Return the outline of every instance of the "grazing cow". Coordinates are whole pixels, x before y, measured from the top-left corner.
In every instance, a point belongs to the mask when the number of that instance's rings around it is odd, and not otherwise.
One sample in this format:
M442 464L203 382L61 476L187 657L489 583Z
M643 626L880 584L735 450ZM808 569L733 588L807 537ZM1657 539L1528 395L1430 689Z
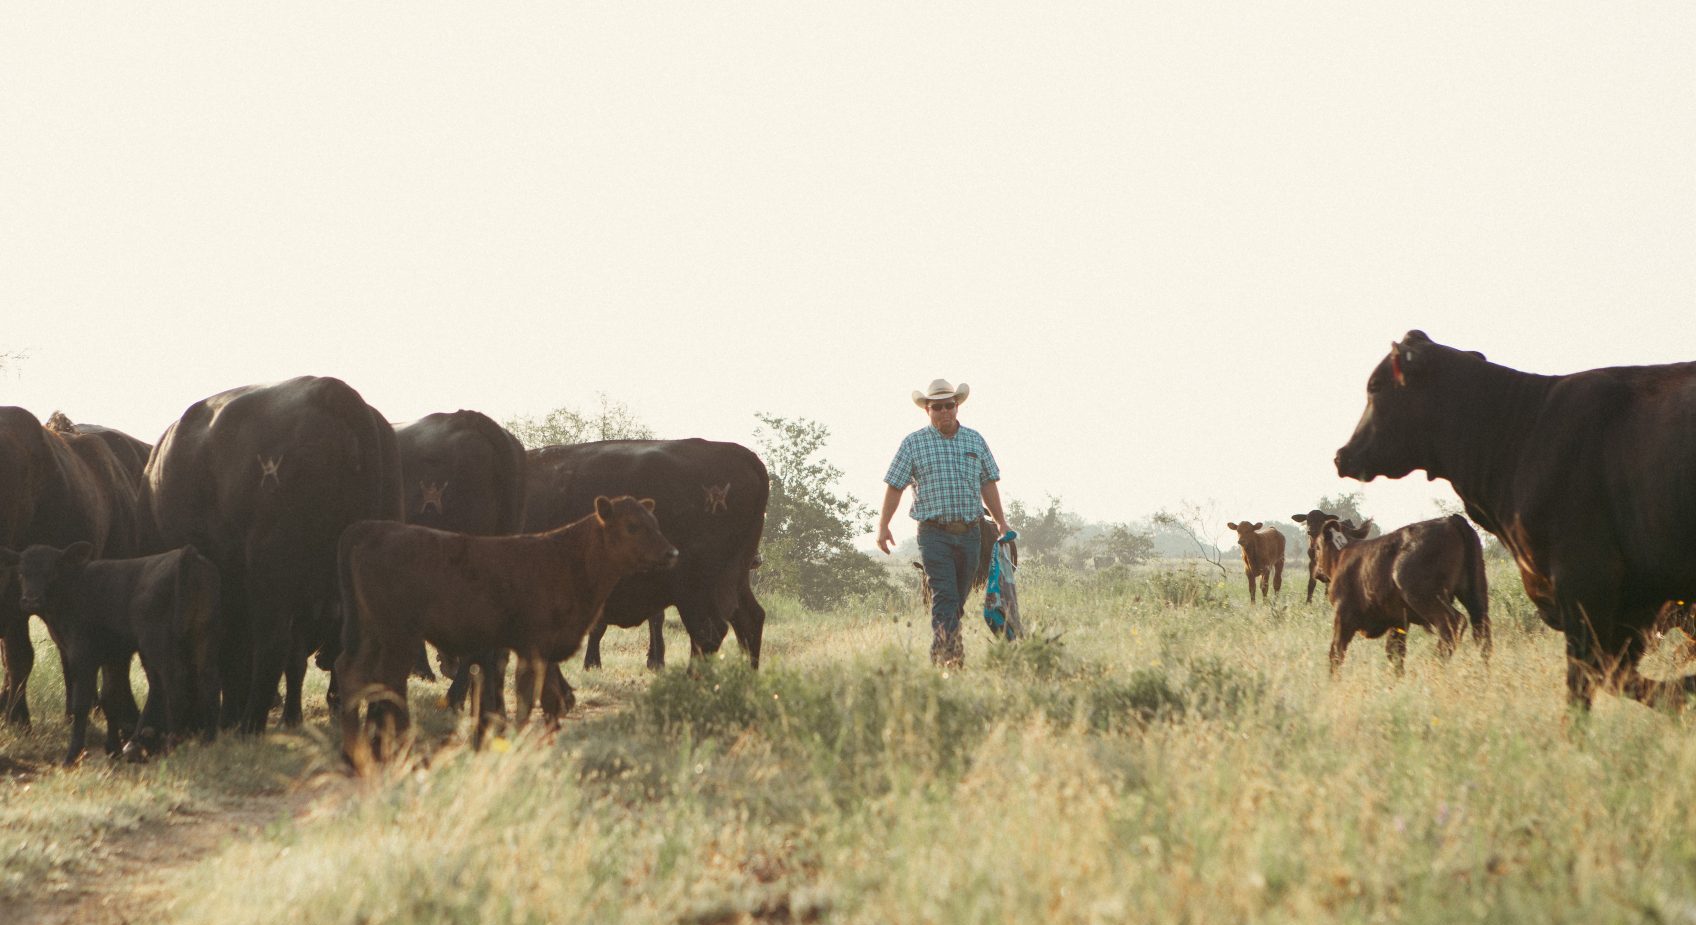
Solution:
M512 650L534 671L572 656L620 581L639 572L673 567L680 552L661 534L652 499L594 498L590 515L544 533L480 537L397 523L369 522L352 525L341 538L338 556L345 621L343 653L337 665L344 753L357 770L372 764L371 743L359 716L362 703L371 702L366 719L377 734L376 760L387 760L392 735L403 735L407 727L406 686L413 653L423 640L452 655L469 656L493 650ZM475 741L480 743L491 711L479 709ZM521 702L533 694L520 686ZM521 716L528 714L529 703L521 703ZM503 679L490 678L497 691Z
M1482 355L1437 344L1421 331L1410 331L1373 370L1367 382L1367 405L1353 435L1335 456L1338 474L1367 482L1380 475L1398 479L1419 468L1451 483L1471 519L1497 536L1517 562L1526 592L1547 623L1565 634L1569 699L1587 708L1598 683L1646 703L1682 703L1683 695L1696 690L1696 675L1666 682L1643 677L1637 668L1659 611L1666 601L1696 598L1696 363L1604 368L1557 376L1535 375L1488 362Z
M64 763L73 764L84 752L89 709L94 705L96 671L127 677L132 656L140 654L150 691L136 739L141 750L158 750L194 731L213 737L217 723L218 685L216 652L219 579L214 565L190 547L144 557L90 561L93 546L79 541L63 549L35 544L20 552L0 547L0 570L16 571L22 609L41 615L63 652L72 713L72 732ZM106 752L116 754L131 731L121 721L122 702L113 703L110 685L100 691L100 703L107 717Z
M280 681L288 673L283 723L296 726L301 720L300 688L309 654L337 633L336 543L346 525L365 519L400 519L400 470L393 428L349 386L335 378L301 377L279 383L235 388L194 403L166 431L147 463L147 500L158 541L167 546L194 545L216 564L222 577L221 610L222 722L255 734L263 730Z
M1315 569L1320 535L1327 519L1337 520L1346 536L1352 540L1364 539L1369 535L1373 522L1371 518L1367 518L1358 527L1349 519L1341 519L1318 509L1314 509L1304 514L1300 513L1293 515L1293 519L1296 523L1303 524L1308 538L1308 578L1305 601L1311 604L1316 582L1329 581L1317 573Z
M1256 580L1259 582L1261 596L1269 602L1268 585L1270 579L1272 591L1280 591L1285 559L1286 539L1281 532L1260 522L1239 521L1226 524L1228 528L1237 534L1246 573L1251 603L1255 602Z
M112 444L134 439L105 428L89 428L100 433L85 433L61 415L49 419L57 426L45 427L33 414L19 407L0 407L0 544L17 550L37 543L63 547L79 541L90 542L93 556L130 557L138 552L137 509L140 486L137 476L111 449ZM34 648L29 634L28 613L19 609L19 594L0 585L0 640L4 644L5 680L0 696L0 710L8 721L28 725L27 680L34 663ZM103 685L114 688L104 696L111 705L113 722L134 723L137 714L127 672L103 676Z
M1328 584L1328 596L1335 610L1330 659L1333 676L1340 667L1351 639L1358 633L1372 640L1390 634L1385 646L1399 674L1405 660L1407 627L1416 624L1436 633L1438 656L1448 659L1465 630L1465 619L1452 603L1458 598L1470 617L1475 637L1487 662L1491 648L1487 585L1480 537L1464 517L1452 516L1411 524L1372 539L1354 540L1335 516L1323 521L1318 564Z
M592 629L585 651L585 668L600 666L600 642L607 626L649 626L648 667L656 670L664 666L663 615L667 606L676 606L696 654L717 652L728 626L756 669L759 665L765 612L752 593L750 570L756 565L769 491L768 471L756 454L737 443L690 440L618 440L546 447L529 451L524 527L527 532L545 531L588 514L597 496L627 494L654 498L662 531L681 553L675 570L632 576L617 588L607 605L604 620Z

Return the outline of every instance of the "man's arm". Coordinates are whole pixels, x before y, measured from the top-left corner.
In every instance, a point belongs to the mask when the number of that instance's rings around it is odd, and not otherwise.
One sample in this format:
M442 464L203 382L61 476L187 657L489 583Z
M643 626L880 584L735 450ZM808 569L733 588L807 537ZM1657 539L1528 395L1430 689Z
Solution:
M886 484L881 510L877 536L877 546L885 555L890 554L894 540L890 527L895 511L899 504L904 489L891 486Z
M1005 535L1010 529L1003 511L997 481L984 481L982 485L981 493L984 503L997 527L998 531L998 538Z

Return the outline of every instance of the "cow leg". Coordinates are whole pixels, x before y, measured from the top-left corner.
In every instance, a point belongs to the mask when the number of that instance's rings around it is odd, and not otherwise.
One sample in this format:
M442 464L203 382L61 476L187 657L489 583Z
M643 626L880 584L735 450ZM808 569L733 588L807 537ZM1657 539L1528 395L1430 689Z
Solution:
M1407 640L1407 629L1405 625L1392 627L1386 635L1386 654L1398 677L1404 675Z
M31 724L27 698L27 680L32 671L35 657L34 648L29 636L27 618L19 620L7 629L4 640L5 674L3 697L5 718L7 722L27 727Z
M544 699L542 689L546 682L548 664L537 653L517 654L514 670L515 708L515 725L520 729L525 727L538 702Z
M561 717L575 707L575 696L571 687L564 677L559 664L550 662L547 666L547 671L542 691L542 708L549 731L559 729Z
M115 659L101 667L98 701L105 716L107 727L107 753L112 756L120 752L123 744L137 728L141 714L134 697L130 682L130 658L126 656L121 659Z
M67 766L74 765L85 751L88 717L95 700L97 685L97 666L83 666L79 665L72 673L67 675L70 682L67 686L71 705L71 738L63 762Z
M1310 572L1307 580L1306 595L1305 602L1310 604L1312 603L1313 595L1317 582L1315 578Z
M1556 591L1556 605L1565 639L1567 652L1567 680L1569 705L1589 710L1593 702L1594 690L1598 680L1604 675L1599 655L1599 648L1586 607L1573 596Z
M1284 567L1281 555L1279 559L1274 565L1273 578L1273 591L1281 593L1282 575Z
M497 727L497 731L505 730L506 714L504 694L506 666L508 655L504 649L478 659L474 667L472 688L476 703L476 713L473 735L473 750L480 750L491 727Z
M1339 606L1334 619L1333 638L1330 649L1330 673L1333 678L1337 678L1346 655L1346 651L1356 632L1353 622L1345 617L1345 611Z
M297 644L294 636L291 609L299 601L279 587L273 587L269 594L255 582L250 585L251 643L248 695L241 729L250 735L263 733L267 724L269 711Z
M751 668L759 669L762 638L766 612L756 599L748 582L744 579L738 592L738 605L731 618L731 626L739 644L749 657Z
M250 686L252 641L250 612L245 576L232 570L221 570L219 605L223 608L221 637L217 649L220 695L220 715L216 718L221 728L238 727L246 711Z
M663 670L665 663L665 647L663 629L665 610L662 608L648 619L649 641L646 665L648 670L656 672Z
M587 670L599 670L602 666L602 661L600 648L602 639L606 633L607 625L604 620L598 620L590 630L585 648L583 667Z
M126 760L141 761L150 755L162 752L170 736L170 729L173 716L175 690L183 684L184 678L168 677L159 669L157 660L143 657L142 666L147 680L148 690L136 731L122 747L122 755Z
M1252 569L1246 569L1245 573L1247 577L1248 585L1248 590L1250 597L1251 604L1255 603L1256 599L1256 594L1255 575Z
M356 650L344 650L335 663L336 682L341 688L338 699L338 713L342 735L343 756L357 773L363 775L374 765L374 756L361 719L362 707L364 703L365 671L361 664L364 648L374 643L364 639Z
M303 686L309 655L302 640L296 639L284 667L285 672L284 685L285 692L282 716L282 725L288 728L297 728L303 723Z

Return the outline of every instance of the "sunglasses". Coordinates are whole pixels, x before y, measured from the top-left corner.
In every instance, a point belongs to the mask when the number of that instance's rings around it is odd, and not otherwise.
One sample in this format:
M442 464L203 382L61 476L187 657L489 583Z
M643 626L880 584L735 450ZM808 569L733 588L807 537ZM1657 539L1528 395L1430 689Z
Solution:
M934 403L928 405L929 411L941 411L952 410L957 407L957 403L949 400L948 402Z

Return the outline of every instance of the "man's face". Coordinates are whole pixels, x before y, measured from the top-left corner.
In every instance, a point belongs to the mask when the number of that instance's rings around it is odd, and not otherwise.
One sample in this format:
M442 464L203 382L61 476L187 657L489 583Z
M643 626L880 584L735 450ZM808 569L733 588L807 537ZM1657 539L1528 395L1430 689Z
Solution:
M927 402L927 410L930 422L939 430L947 432L956 426L957 402L952 399Z

